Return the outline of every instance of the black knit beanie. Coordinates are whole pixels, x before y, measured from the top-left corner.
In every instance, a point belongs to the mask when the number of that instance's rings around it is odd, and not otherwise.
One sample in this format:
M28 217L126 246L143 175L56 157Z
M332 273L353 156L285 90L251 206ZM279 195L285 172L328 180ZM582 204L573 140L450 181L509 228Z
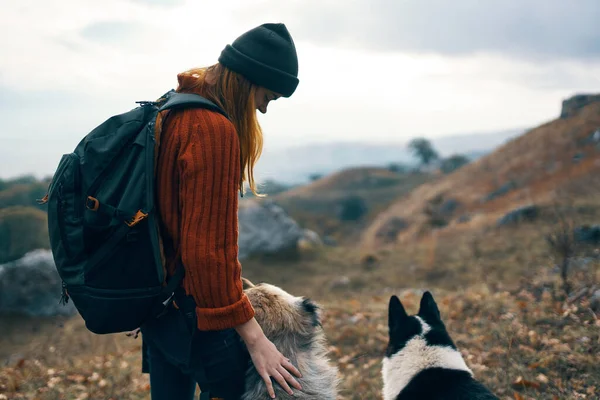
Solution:
M289 32L283 23L268 23L257 27L241 35L231 45L227 45L221 53L218 61L226 67L242 75L255 84L266 88L287 97L291 96L299 83L298 77L298 60L295 45Z

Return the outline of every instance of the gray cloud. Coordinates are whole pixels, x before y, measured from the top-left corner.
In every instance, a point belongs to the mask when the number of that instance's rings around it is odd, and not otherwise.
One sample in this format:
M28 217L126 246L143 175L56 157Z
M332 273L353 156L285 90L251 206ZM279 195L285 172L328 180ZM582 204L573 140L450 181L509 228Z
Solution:
M317 44L338 45L355 48L414 53L434 53L452 56L458 56L484 52L506 54L520 58L537 59L600 59L600 0L495 0L491 1L471 0L356 0L341 2L322 0L309 0L290 2L273 0L267 2L260 8L246 9L240 12L239 18L248 18L248 12L253 12L255 16L274 17L288 23L293 29L292 34L299 39L312 41Z

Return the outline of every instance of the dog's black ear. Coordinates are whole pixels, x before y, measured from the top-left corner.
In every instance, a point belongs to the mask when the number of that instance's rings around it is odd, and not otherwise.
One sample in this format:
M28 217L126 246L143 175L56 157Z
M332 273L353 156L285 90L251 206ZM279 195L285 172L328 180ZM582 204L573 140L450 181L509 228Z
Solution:
M403 325L402 324L403 322L408 316L400 300L397 296L393 295L390 299L388 313L388 323L390 331L391 330Z
M423 295L420 304L420 308L418 314L419 316L423 317L426 321L433 322L441 321L440 313L437 305L432 295L428 290Z
M312 324L312 326L316 327L321 325L319 313L319 306L310 299L306 298L305 297L302 301L302 307L305 312L310 316Z

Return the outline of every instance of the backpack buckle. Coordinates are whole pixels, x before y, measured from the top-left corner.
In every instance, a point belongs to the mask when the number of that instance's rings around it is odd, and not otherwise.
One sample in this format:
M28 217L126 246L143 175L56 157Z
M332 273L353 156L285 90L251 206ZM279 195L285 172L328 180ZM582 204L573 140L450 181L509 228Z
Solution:
M136 225L148 216L148 214L143 212L142 210L138 210L134 216L128 221L125 222L130 228Z
M92 211L98 211L100 205L99 200L91 196L88 196L86 200L86 208Z

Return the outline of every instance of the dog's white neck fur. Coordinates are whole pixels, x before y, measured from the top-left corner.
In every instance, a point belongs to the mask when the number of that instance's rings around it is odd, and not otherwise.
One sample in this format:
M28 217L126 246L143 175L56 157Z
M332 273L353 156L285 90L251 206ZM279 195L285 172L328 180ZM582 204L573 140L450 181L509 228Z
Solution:
M384 386L383 390L384 400L394 400L400 393L417 374L423 370L429 368L441 368L465 371L473 375L472 371L467 366L459 351L449 347L439 346L428 346L423 336L432 328L419 317L416 317L420 322L422 326L422 333L407 342L406 346L397 353L388 358L384 358L382 371Z

